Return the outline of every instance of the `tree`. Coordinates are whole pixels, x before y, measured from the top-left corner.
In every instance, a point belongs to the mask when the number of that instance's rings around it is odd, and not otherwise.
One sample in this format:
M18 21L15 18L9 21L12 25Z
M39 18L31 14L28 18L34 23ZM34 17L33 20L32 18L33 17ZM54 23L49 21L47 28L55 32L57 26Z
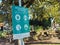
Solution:
M30 5L32 5L35 0L21 0L22 6L30 7ZM18 0L3 0L3 3L7 3L6 2L9 4L13 4L14 3L15 5L19 5L19 4ZM14 1L15 2L13 2L13 1Z
M33 14L32 15L33 15L33 19L32 20L35 20L36 18L40 22L38 25L40 24L41 25L44 27L45 26L45 27L48 27L49 26L49 24L52 24L50 23L51 22L50 17L55 18L55 21L58 22L59 20L58 20L59 18L56 17L60 17L59 15L59 11L58 10L59 10L59 8L60 8L59 3L57 0L53 0L51 1L51 0L43 0L42 2L41 0L35 0L31 7L30 7L31 9ZM50 21L50 22L49 21ZM41 24L40 23L41 23ZM47 26L46 26L47 25Z

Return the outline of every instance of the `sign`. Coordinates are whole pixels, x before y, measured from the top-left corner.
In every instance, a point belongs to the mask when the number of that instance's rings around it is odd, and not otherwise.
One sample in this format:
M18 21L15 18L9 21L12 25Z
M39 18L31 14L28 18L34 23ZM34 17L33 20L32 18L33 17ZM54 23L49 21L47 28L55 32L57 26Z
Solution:
M29 22L28 9L23 7L17 6L12 6L12 25L13 35L13 39L21 39L27 37L31 36L30 35L29 24Z

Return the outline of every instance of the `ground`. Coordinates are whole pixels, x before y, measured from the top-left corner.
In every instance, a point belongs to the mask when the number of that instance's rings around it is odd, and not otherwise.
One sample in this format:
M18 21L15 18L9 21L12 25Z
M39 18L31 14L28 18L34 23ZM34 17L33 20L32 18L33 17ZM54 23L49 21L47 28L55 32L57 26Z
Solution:
M33 41L25 42L25 45L56 45L60 45L60 39L59 39L56 37L52 37L51 39L47 40L43 40ZM0 45L18 45L13 42L11 43L4 39L0 39ZM16 43L17 43L17 42L16 41ZM56 44L54 44L54 43L55 43Z

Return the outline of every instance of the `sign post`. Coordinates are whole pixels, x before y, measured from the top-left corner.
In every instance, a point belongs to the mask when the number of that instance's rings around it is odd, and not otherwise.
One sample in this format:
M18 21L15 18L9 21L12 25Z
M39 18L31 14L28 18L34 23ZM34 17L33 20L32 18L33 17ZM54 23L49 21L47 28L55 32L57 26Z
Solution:
M13 39L18 39L19 41L19 45L24 45L23 38L28 37L30 36L29 23L29 22L28 9L20 6L14 6L13 4L12 9L12 22L13 34Z
M19 0L19 6L21 6L21 0Z
M18 44L20 45L24 45L24 42L22 38L21 40L18 40ZM19 0L19 6L21 6L21 0ZM22 41L23 43L21 43Z
M24 43L23 39L19 40L18 39L18 44L20 45L24 45Z

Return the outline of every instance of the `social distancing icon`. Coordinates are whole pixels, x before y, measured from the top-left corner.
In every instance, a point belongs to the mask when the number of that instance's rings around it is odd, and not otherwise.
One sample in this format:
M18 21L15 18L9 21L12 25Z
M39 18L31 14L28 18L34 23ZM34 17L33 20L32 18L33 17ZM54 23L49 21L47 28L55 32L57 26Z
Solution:
M16 30L19 30L17 31L21 30L21 25L17 24L16 26Z
M19 14L16 14L15 19L19 21L21 18Z
M28 29L28 25L26 23L24 26L25 31L26 30Z
M27 20L27 16L25 14L24 16L24 20L26 21Z

